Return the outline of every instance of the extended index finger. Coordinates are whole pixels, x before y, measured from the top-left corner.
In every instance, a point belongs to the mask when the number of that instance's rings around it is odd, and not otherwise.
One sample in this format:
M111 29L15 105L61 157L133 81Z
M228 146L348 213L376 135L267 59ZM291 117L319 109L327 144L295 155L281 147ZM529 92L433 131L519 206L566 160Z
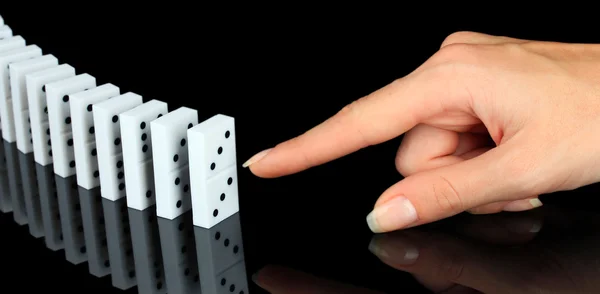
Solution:
M299 136L279 144L275 147L259 153L248 161L245 166L249 165L252 172L258 176L268 178L282 176L302 171L344 156L363 148L390 140L406 132L428 117L440 112L456 102L456 98L462 96L465 89L456 82L457 76L446 72L424 69L393 82L367 96L353 102L346 106L336 114L319 125Z

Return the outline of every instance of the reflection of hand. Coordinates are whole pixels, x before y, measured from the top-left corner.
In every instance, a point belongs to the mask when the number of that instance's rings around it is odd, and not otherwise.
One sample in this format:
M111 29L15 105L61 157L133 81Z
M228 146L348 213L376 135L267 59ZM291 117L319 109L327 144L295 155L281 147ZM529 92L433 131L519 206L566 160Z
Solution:
M541 227L541 219L533 218L521 218L523 214L516 214L519 219L502 215L475 218L476 222L471 222L460 230L466 238L457 238L447 234L417 230L411 230L375 236L369 246L370 250L384 262L394 268L411 273L423 284L435 292L452 293L477 293L475 290L485 293L533 293L537 294L552 293L598 293L600 286L600 267L598 266L600 242L599 236L578 241L566 232L555 240L541 239L534 238ZM499 246L498 243L509 244L525 244L521 246Z
M245 163L255 175L268 178L292 174L405 134L396 159L396 167L406 177L383 193L367 219L372 231L385 232L425 224L463 212L491 213L506 210L525 210L540 206L538 194L572 189L599 181L600 173L597 164L600 160L598 128L600 124L599 86L600 46L595 44L571 44L523 40L466 32L448 36L439 51L408 75L349 105L333 117L302 135L258 154Z
M375 291L320 278L298 271L283 267L270 265L260 270L253 278L256 284L270 293L275 294L364 294L384 294L381 292Z

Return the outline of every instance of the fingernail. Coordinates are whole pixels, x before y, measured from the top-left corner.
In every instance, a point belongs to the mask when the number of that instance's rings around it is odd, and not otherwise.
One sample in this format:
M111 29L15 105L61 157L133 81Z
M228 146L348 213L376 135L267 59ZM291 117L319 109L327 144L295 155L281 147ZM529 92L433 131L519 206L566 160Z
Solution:
M503 209L504 211L515 212L528 210L539 207L543 205L541 201L539 199L535 198L536 199L532 199L526 200L528 199L514 201L507 204Z
M374 233L379 233L403 228L411 224L417 220L417 215L416 210L410 201L406 198L402 196L393 198L380 206L375 208L371 213L369 213L366 219L369 227Z
M415 247L411 245L397 242L393 243L394 248L390 248L394 252L388 252L385 247L385 243L381 244L379 239L375 238L370 241L369 247L369 251L375 255L382 260L392 262L396 264L405 265L413 264L419 256L419 250Z
M266 156L272 149L272 148L261 151L253 156L242 165L245 168L251 165L252 164L257 162Z

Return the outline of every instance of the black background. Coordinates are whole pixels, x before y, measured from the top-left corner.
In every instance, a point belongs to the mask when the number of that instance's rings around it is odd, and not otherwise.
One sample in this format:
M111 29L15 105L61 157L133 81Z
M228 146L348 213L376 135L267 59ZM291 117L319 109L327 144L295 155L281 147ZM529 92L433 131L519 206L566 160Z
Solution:
M200 121L220 112L235 117L237 132L237 152L239 165L255 153L304 132L335 113L345 105L410 72L434 53L447 35L461 29L523 38L575 42L598 42L600 35L593 32L593 19L579 18L580 23L568 22L564 17L533 13L488 15L494 10L488 7L482 13L468 12L458 15L442 9L435 11L414 8L380 7L374 11L349 12L349 6L334 9L266 6L204 7L198 4L149 6L122 2L118 5L80 3L74 6L44 6L0 7L0 13L16 35L22 35L28 43L40 46L45 54L53 54L62 63L70 64L80 73L88 73L97 78L98 84L110 83L143 96L145 100L156 99L168 102L170 110L185 106L198 109ZM366 250L372 235L364 220L380 193L402 178L395 169L393 160L401 137L302 173L277 179L259 179L239 167L240 198L248 273L252 274L266 264L283 264L332 279L387 291L418 289L414 281L398 286L398 277L404 275L383 265ZM45 287L45 291L92 290L104 293L121 292L111 287L109 279L98 279L88 274L86 264L75 266L64 260L64 253L48 251L41 240L33 240L26 227L18 227L9 215L0 215L0 240L3 287Z

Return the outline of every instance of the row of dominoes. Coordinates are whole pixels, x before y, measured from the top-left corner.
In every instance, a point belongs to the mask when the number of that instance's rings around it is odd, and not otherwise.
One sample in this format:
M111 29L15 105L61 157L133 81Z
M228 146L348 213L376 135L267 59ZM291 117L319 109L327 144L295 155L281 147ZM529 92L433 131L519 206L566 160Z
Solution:
M27 44L23 37L12 34L12 30L2 22L0 37L0 119L3 139L10 143L15 142L19 151L26 154L33 152L35 161L42 166L53 164L55 173L62 177L76 176L78 185L86 189L100 187L102 197L114 201L126 196L128 207L142 211L155 203L158 217L173 219L192 208L194 226L210 228L239 211L238 197L235 134L234 118L223 115L216 115L199 124L196 110L184 107L168 112L167 103L157 100L143 101L142 96L130 92L122 94L117 86L110 84L97 85L94 77L86 73L77 73L71 65L61 63L51 54L44 54L39 46Z
M230 292L247 293L239 216L235 130L234 118L219 114L199 123L197 110L183 106L170 112L167 103L157 100L144 101L140 94L122 93L119 87L109 83L98 85L94 77L86 73L79 73L70 65L60 63L54 55L45 53L36 45L27 44L23 37L16 35L0 16L0 126L5 145L21 153L21 157L36 163L41 178L46 179L40 189L50 189L52 185L45 170L54 173L59 192L60 223L63 233L67 234L82 221L76 216L81 213L87 222L85 243L91 245L100 239L93 234L108 235L108 245L113 249L107 266L129 254L123 243L132 242L125 237L116 216L122 214L121 203L130 208L129 216L139 223L148 215L156 215L161 226L160 238L165 266L169 293L188 293L194 287L179 286L178 276L188 276L187 269L175 269L186 261L175 246L196 244L198 254L189 258L197 262L203 292L211 293L225 289ZM64 235L57 236L55 214L48 214L54 206L45 202L43 225L48 248L59 250ZM81 226L77 236L65 236L66 259L75 264L85 261L86 250L81 247ZM124 290L134 285L124 278L133 274L124 271L126 264L112 269L113 285ZM91 200L99 189L105 212L101 220L92 219L98 212ZM75 182L86 209L70 211L74 200L79 205L70 184ZM181 230L181 225L192 223L196 242L189 243L189 235ZM100 260L94 260L94 271L90 254L90 271L101 277L107 273L97 271ZM134 250L135 255L146 252L140 244L148 241L140 236ZM149 294L150 284L144 283L139 290ZM11 188L16 199L18 195L15 179ZM106 233L95 227L94 222L103 227L106 218ZM136 262L136 268L145 272L144 263ZM40 199L52 200L49 190ZM21 214L18 224L28 223ZM156 285L154 291L167 290Z

